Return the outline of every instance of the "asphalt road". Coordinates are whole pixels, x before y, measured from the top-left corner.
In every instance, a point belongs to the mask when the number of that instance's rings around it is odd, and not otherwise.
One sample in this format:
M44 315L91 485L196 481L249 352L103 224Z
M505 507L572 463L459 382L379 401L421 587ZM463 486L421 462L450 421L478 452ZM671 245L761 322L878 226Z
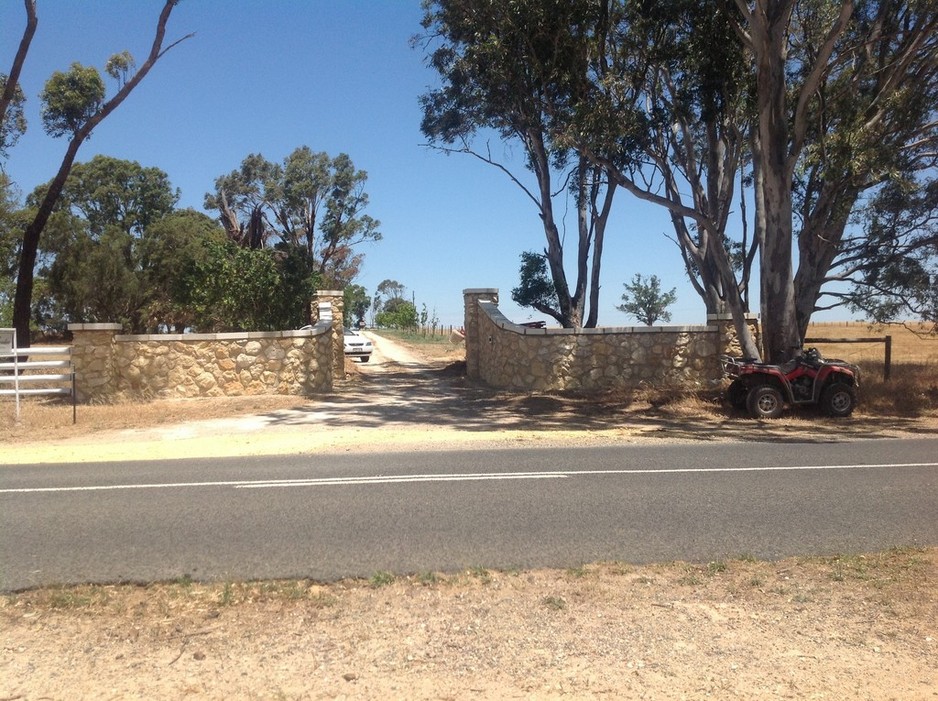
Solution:
M763 558L869 551L895 546L938 546L938 439L766 444L682 444L603 448L248 458L64 465L0 466L0 588L5 591L56 583L168 580L185 576L207 581L305 577L321 580L388 572L452 571L479 566L494 568L567 567L599 560L643 562L679 559L702 562L745 555Z

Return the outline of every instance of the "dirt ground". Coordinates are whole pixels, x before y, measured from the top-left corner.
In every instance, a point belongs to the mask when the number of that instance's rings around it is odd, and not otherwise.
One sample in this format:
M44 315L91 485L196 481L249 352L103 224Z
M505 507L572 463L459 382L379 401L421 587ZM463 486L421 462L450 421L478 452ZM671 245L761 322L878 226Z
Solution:
M371 580L325 585L304 581L204 585L184 582L143 587L86 587L28 592L5 598L1 602L0 699L830 699L938 699L938 550L900 550L879 555L766 563L738 560L694 566L680 563L639 567L607 562L569 571L491 572L480 569L447 575L429 574L400 579L377 573Z
M198 583L185 580L147 585L55 587L0 596L0 701L51 699L613 699L938 699L938 548L758 562L744 555L728 561L637 566L626 563L597 563L573 570L428 572L400 578L380 571L369 579L326 584L308 581ZM448 366L453 358L395 354L386 346L389 357L368 369L353 366L342 396L305 405L269 403L246 416L219 402L179 405L172 421L148 425L116 415L113 424L90 434L62 424L40 443L14 430L3 436L5 462L38 460L60 462L132 456L171 457L207 446L206 454L368 450L381 430L382 448L406 450L604 442L734 439L724 419L691 404L656 413L647 409L626 424L621 420L630 407L595 407L551 397L505 397L466 386ZM844 435L935 435L933 421L884 425L860 417ZM791 419L758 429L756 439L789 439L808 429L809 423ZM367 373L383 374L382 383L399 388L392 410L378 412ZM410 382L414 374L431 372L455 393L445 405L436 401L439 391ZM473 415L461 408L470 399L486 413L486 425L472 425Z

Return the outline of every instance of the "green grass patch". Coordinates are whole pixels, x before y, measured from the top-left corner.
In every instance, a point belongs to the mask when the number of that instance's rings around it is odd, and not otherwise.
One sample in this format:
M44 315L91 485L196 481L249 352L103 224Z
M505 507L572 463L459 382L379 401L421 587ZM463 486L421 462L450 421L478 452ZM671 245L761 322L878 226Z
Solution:
M481 581L482 583L487 584L492 581L491 573L485 568L481 566L477 566L467 570L470 576Z
M722 573L726 572L728 568L727 564L723 561L712 561L707 564L707 574L711 576Z
M395 581L395 577L392 573L384 571L380 571L373 574L369 581L371 587L378 588L390 585Z
M440 583L444 580L439 575L434 572L424 572L417 575L417 580L421 585L428 586Z

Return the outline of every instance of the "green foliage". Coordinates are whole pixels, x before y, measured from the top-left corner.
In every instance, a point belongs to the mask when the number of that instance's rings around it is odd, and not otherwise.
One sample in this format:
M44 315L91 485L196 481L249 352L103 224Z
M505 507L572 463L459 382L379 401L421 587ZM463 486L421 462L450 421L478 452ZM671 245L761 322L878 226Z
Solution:
M136 66L134 58L126 49L125 51L112 55L105 64L105 72L118 82L120 88L126 83L128 78L133 72Z
M404 299L405 286L395 280L385 279L377 287L372 304L375 313L374 322L379 327L395 329L412 329L417 328L419 317L415 304Z
M349 285L344 288L343 297L344 301L343 322L346 327L354 328L365 324L365 316L371 306L372 300L367 294L365 288L359 285Z
M109 226L93 239L80 220L72 218L67 226L58 226L70 235L63 239L50 266L43 270L51 299L49 316L41 320L43 327L61 332L69 321L106 322L120 323L130 330L142 331L134 318L145 300L145 292L135 267L133 238L118 226Z
M192 35L184 37L163 48L166 26L177 0L167 0L157 22L153 44L147 60L128 82L106 103L103 79L96 69L73 63L67 72L54 72L40 94L42 119L46 132L53 137L69 135L69 145L54 176L23 233L14 304L13 321L24 347L30 344L31 324L35 307L33 303L37 260L42 237L73 164L79 148L97 126L126 99L134 86L140 82L165 53ZM26 2L27 25L11 74L16 77L28 50L36 25L35 2ZM132 59L127 52L112 58L108 65L108 71L122 82L131 68Z
M602 240L615 186L609 181L606 163L588 163L583 147L566 128L581 115L589 115L591 127L611 119L625 124L620 115L595 111L590 58L602 54L610 25L609 4L586 0L518 0L510 3L487 0L435 0L425 3L424 28L428 64L440 74L442 86L421 96L422 131L433 143L446 145L445 150L469 153L505 172L537 207L546 240L547 271L553 290L548 294L523 294L538 310L555 317L564 327L595 326L599 291L598 276L589 274L589 257L598 271L601 261ZM521 147L529 175L516 175L508 166L494 161L489 147L473 150L473 139L486 130L495 130L503 141ZM576 206L576 282L568 284L564 263L564 246L555 212L569 208L569 200ZM613 164L627 160L634 147L625 137L602 144L589 136L592 154ZM590 316L583 318L587 292L591 307ZM588 134L587 124L574 130L581 136Z
M334 159L303 146L294 150L281 164L268 161L260 154L251 154L243 160L239 169L215 180L215 192L206 194L205 205L208 210L216 210L231 239L244 246L255 248L275 244L303 251L326 286L342 289L353 280L361 267L362 255L354 250L357 245L381 240L380 222L365 214L369 199L364 190L367 172L356 169L348 155L342 153Z
M47 226L37 318L42 328L61 331L69 321L117 322L133 333L193 329L198 331L267 330L298 328L308 322L308 306L317 286L314 268L300 247L281 244L274 248L251 249L237 246L212 219L196 211L174 211L178 196L161 170L98 155L90 163L75 165L59 199L58 210ZM41 190L31 200L41 199Z
M421 306L419 317L419 328L430 328L435 329L439 324L439 318L436 309L428 310L427 306L424 302Z
M271 330L297 328L307 323L309 303L316 289L317 278L302 253L295 250L251 249L238 246L231 241L213 242L205 245L205 255L201 260L188 262L182 273L184 294L182 302L193 312L193 328L199 331Z
M378 327L383 327L395 329L413 329L417 327L418 323L418 314L414 304L401 298L392 298L385 303L383 310L375 315L375 322Z
M676 301L676 287L668 292L662 292L659 279L653 274L646 282L641 274L636 274L631 283L624 284L626 292L622 295L623 305L617 305L617 309L634 317L641 322L650 326L660 319L665 322L671 321L671 314L665 310Z
M139 237L147 226L172 212L179 198L179 190L172 188L168 175L157 167L144 168L139 163L96 154L92 161L74 166L67 180L58 205L60 209L67 208L87 222L92 236L98 236L107 226L117 226L130 235Z
M186 274L194 269L211 270L212 246L224 246L226 239L224 230L208 216L191 209L174 212L145 228L139 244L139 264L146 281L147 299L143 309L143 316L147 329L168 328L180 333L196 324L196 312L189 303L191 289L198 288L202 281L189 278Z
M395 280L389 279L385 279L376 287L375 302L386 302L391 299L402 298L406 290L405 286Z
M97 155L91 162L74 165L59 198L56 214L50 219L43 248L48 263L40 271L45 278L47 295L42 306L41 326L62 331L69 321L120 323L133 332L142 332L147 329L146 306L156 298L148 284L140 239L148 226L172 212L178 197L164 172L156 168L144 168L137 163ZM32 195L31 201L41 200L43 187Z
M369 580L370 585L374 588L380 588L393 584L396 578L392 573L385 571L377 571Z
M15 145L19 138L26 130L27 126L23 106L25 102L25 96L20 85L15 85L12 98L0 123L0 157L6 157L8 149ZM4 92L7 86L8 76L0 72L0 95Z
M905 181L893 180L882 187L864 210L865 226L854 264L858 270L847 298L850 307L880 324L914 315L926 322L938 325L938 179L922 180L913 178Z
M0 326L9 327L12 323L12 305L15 286L15 277L22 232L25 222L25 213L19 208L13 186L6 174L0 170Z
M804 299L798 310L805 329L809 313L845 303L877 320L915 317L935 321L938 269L936 251L934 164L938 130L934 109L938 101L938 6L935 2L859 1L836 44L827 72L807 103L805 148L795 173L794 208L803 226L797 238L802 264L795 281L796 295ZM787 59L791 66L823 45L832 22L830 14L804 3L814 11L801 14L790 32L799 51ZM835 280L849 280L854 288L845 296L839 288L813 293L813 285ZM804 82L805 75L799 71L790 82L797 88Z
M931 2L872 0L850 4L801 0L789 3L675 0L647 3L544 0L427 0L423 22L428 63L442 77L441 86L422 96L422 130L431 140L491 162L491 151L472 152L471 141L484 128L521 145L540 188L525 191L538 203L548 241L546 271L554 284L558 318L565 324L574 317L586 264L578 257L576 285L565 283L562 244L554 234L546 193L561 192L549 178L551 168L579 167L577 156L640 198L668 208L688 275L710 311L746 312L755 261L760 260L768 355L779 355L801 334L822 299L834 306L851 300L867 306L904 278L917 289L897 300L888 314L933 308L935 268L931 242L873 238L891 258L889 275L877 277L878 262L860 261L865 233L858 235L847 224L882 183L934 177L938 94L938 4ZM757 210L745 227L728 228L729 219L744 208L736 203L754 202ZM873 287L850 298L830 284L844 280ZM520 286L521 303L543 303L545 296ZM576 202L590 202L589 189L577 185ZM754 340L740 327L741 342L754 349ZM739 188L762 188L757 198ZM727 235L728 229L743 232L737 240ZM591 242L581 234L578 251Z
M97 69L74 62L67 72L54 72L47 82L39 97L42 103L42 118L45 130L50 136L57 137L75 133L101 108L105 95L105 85Z
M521 264L519 272L520 280L519 286L512 289L511 294L512 300L523 307L530 307L540 310L556 307L556 293L552 282L549 276L546 257L542 254L526 251L521 254Z

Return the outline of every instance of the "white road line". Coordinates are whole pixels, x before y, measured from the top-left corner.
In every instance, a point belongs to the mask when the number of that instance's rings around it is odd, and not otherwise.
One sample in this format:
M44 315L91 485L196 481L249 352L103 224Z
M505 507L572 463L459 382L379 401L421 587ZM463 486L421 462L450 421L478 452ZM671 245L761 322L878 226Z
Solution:
M496 480L547 479L568 478L575 473L553 472L546 473L493 473L438 475L390 476L373 477L308 479L294 480L261 482L239 485L235 488L244 489L271 488L301 486L319 486L408 483L421 482L479 481Z
M144 489L165 489L203 487L230 487L238 489L250 489L316 486L372 485L425 482L483 481L571 478L585 476L686 474L720 474L731 473L850 470L885 468L938 467L938 462L913 463L747 467L705 468L684 468L552 471L531 472L392 475L274 480L253 480L131 484L0 489L0 494L114 491Z

